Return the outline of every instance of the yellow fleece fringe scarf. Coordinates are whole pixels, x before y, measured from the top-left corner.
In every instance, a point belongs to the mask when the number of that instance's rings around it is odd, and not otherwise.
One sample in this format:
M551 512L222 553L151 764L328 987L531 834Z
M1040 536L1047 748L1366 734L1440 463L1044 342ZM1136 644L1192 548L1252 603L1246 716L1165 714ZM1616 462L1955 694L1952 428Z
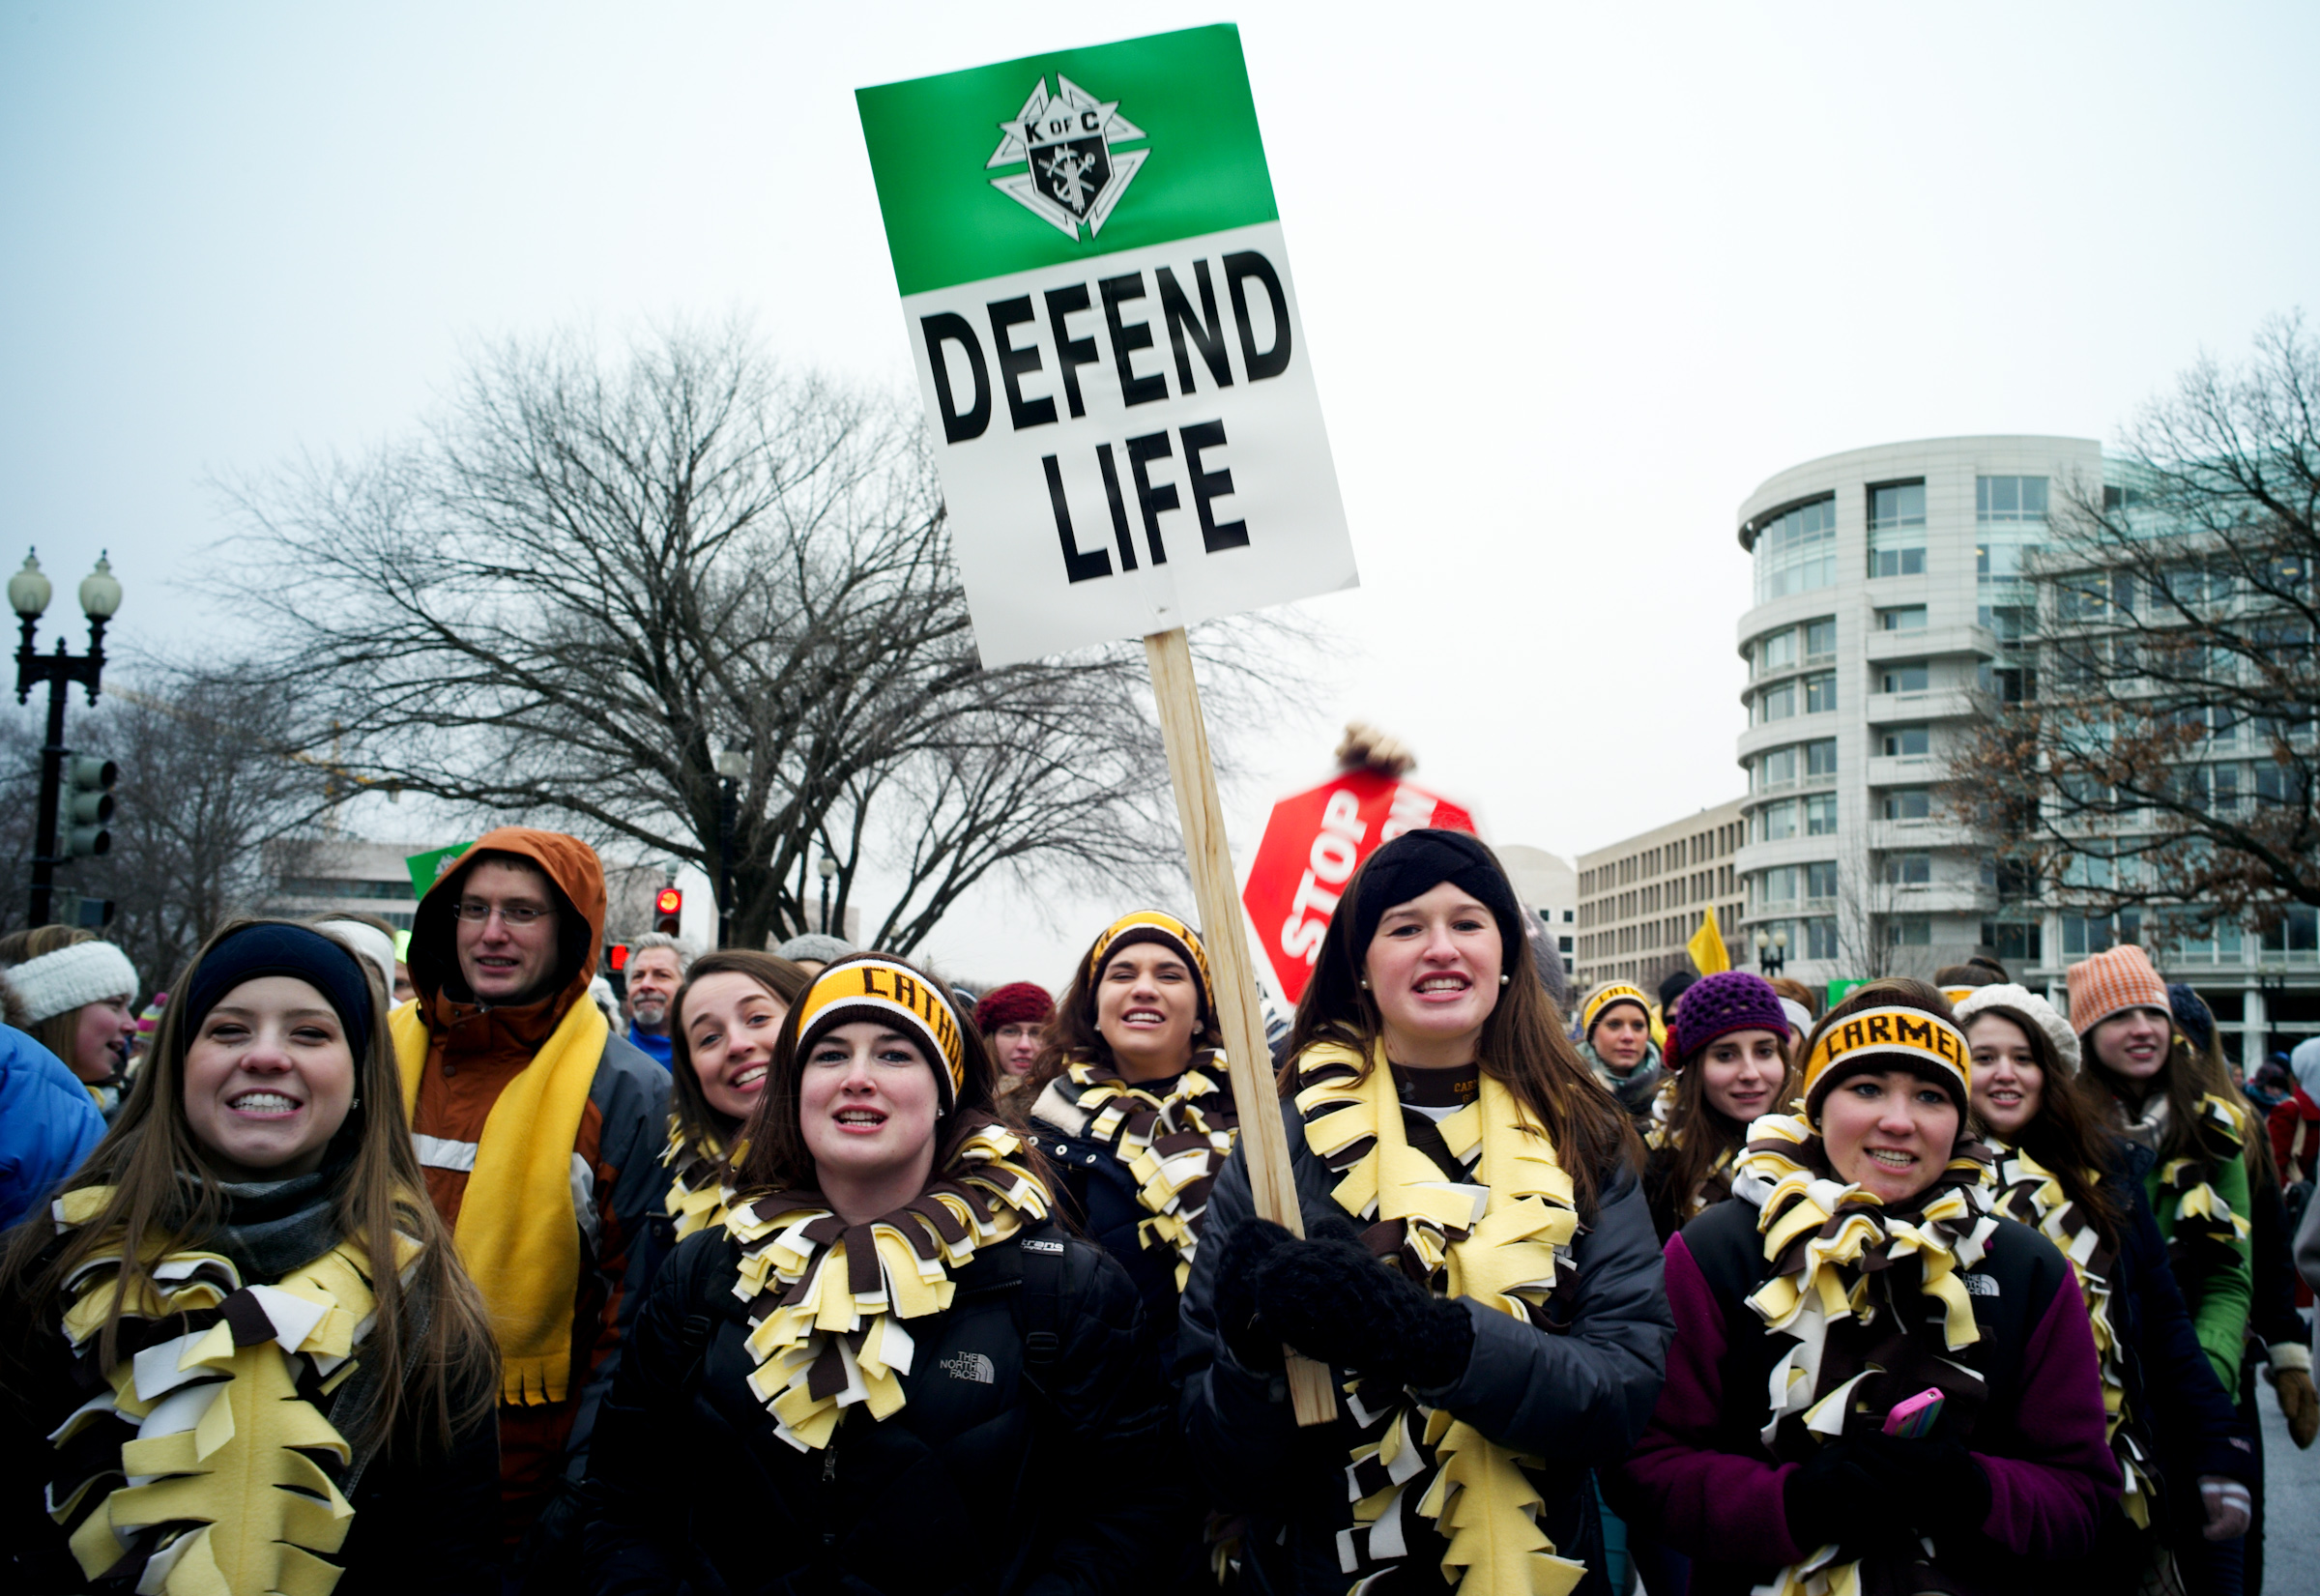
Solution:
M530 1064L511 1078L488 1113L453 1233L456 1250L486 1303L503 1359L503 1403L539 1405L566 1401L572 1360L571 1337L580 1268L580 1221L573 1204L572 1161L581 1122L610 1029L601 1009L584 998L575 1001ZM390 1018L407 1117L413 1120L431 1036L415 1001L397 1008Z
M1758 1224L1765 1259L1779 1269L1747 1302L1768 1327L1793 1340L1769 1378L1771 1410L1760 1436L1769 1450L1784 1420L1794 1415L1814 1435L1829 1439L1842 1434L1854 1389L1873 1369L1820 1391L1821 1366L1830 1327L1847 1317L1869 1324L1881 1309L1872 1287L1880 1276L1899 1282L1895 1269L1905 1258L1919 1261L1918 1290L1940 1305L1946 1350L1957 1352L1981 1339L1963 1275L1982 1261L1994 1229L1986 1154L1963 1138L1936 1185L1941 1186L1911 1220L1887 1214L1876 1196L1814 1167L1818 1129L1803 1115L1766 1115L1751 1123L1747 1149L1735 1165L1736 1182L1760 1182L1765 1188ZM1837 1545L1817 1549L1754 1590L1753 1596L1857 1596L1864 1587L1858 1562L1837 1562Z
M333 1477L348 1465L352 1449L322 1412L322 1401L350 1376L375 1315L370 1263L362 1248L347 1241L271 1284L244 1284L234 1264L218 1253L171 1249L163 1242L138 1296L123 1305L119 1334L134 1354L98 1377L107 1388L75 1410L48 1438L61 1456L48 1491L47 1511L61 1525L73 1523L70 1549L92 1582L116 1570L140 1592L179 1596L329 1596L343 1569L324 1558L340 1551L355 1515ZM94 1255L72 1277L62 1328L78 1357L95 1358L99 1334L113 1304L122 1256L116 1247ZM89 1222L110 1200L110 1187L71 1191L52 1205L60 1233ZM102 1425L124 1434L117 1452L89 1434ZM398 1235L405 1279L420 1244ZM156 1332L177 1315L190 1327L173 1337ZM338 1468L326 1471L313 1453L335 1457Z
M2215 1094L2203 1094L2198 1107L2197 1138L2205 1155L2168 1159L2160 1167L2158 1183L2162 1203L2171 1197L2174 1210L2169 1254L2179 1281L2203 1279L2211 1268L2242 1261L2252 1237L2248 1217L2235 1213L2213 1183L2218 1164L2243 1152L2244 1131L2239 1108Z
M2122 1508L2138 1527L2149 1526L2153 1485L2140 1447L2128 1424L2123 1370L2124 1352L2111 1315L2112 1289L2108 1272L2116 1257L2102 1249L2100 1233L2070 1197L2059 1178L2026 1152L1994 1141L1989 1144L1994 1159L1997 1212L2041 1232L2071 1263L2088 1309L2106 1414L2106 1436L2122 1472ZM2089 1172L2090 1182L2104 1178L2099 1172Z
M903 1322L946 1311L955 1291L950 1270L1050 1212L1047 1191L1028 1167L1010 1160L1024 1145L1004 1127L991 1123L964 1144L956 1161L909 1204L865 1225L848 1226L817 1193L779 1193L744 1199L730 1205L725 1226L741 1253L735 1294L747 1304L754 1326L745 1344L758 1363L747 1383L775 1421L778 1436L802 1452L826 1447L849 1407L865 1405L874 1422L891 1415L906 1404L901 1379L911 1372L914 1345Z
M1085 1056L1074 1056L1068 1070L1075 1106L1089 1114L1085 1135L1106 1145L1138 1181L1138 1200L1150 1216L1139 1223L1140 1246L1167 1245L1174 1250L1176 1287L1180 1295L1188 1279L1210 1190L1231 1154L1237 1131L1237 1117L1222 1053L1203 1053L1165 1093L1154 1093L1129 1084Z
M738 1143L732 1158L727 1158L713 1136L697 1146L685 1142L678 1119L672 1115L668 1143L659 1161L674 1172L671 1186L665 1197L665 1209L675 1221L675 1238L680 1241L701 1230L723 1227L734 1193L730 1183L733 1169L745 1156L747 1143Z
M1572 1179L1519 1097L1494 1077L1482 1076L1477 1099L1438 1122L1444 1143L1474 1176L1470 1183L1452 1182L1430 1157L1406 1144L1402 1109L1381 1048L1366 1059L1348 1048L1323 1043L1299 1056L1297 1101L1309 1145L1339 1176L1332 1196L1348 1214L1369 1225L1403 1222L1403 1256L1427 1272L1436 1295L1468 1298L1545 1329L1548 1296L1569 1281L1578 1221ZM1536 1521L1543 1502L1522 1465L1539 1463L1494 1442L1473 1427L1401 1391L1380 1394L1353 1380L1346 1391L1362 1437L1347 1473L1356 1527L1340 1533L1341 1568L1359 1577L1348 1596L1370 1590L1408 1555L1404 1514L1430 1520L1448 1545L1439 1568L1461 1596L1565 1596L1586 1574L1584 1563L1561 1556Z

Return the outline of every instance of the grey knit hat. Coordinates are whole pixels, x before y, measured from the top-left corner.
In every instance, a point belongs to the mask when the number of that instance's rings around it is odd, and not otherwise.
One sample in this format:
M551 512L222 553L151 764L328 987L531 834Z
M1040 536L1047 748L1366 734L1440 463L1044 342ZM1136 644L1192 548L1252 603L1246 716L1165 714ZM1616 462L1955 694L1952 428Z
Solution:
M858 951L853 944L836 936L820 933L802 933L782 943L773 950L777 956L794 961L811 961L826 965Z

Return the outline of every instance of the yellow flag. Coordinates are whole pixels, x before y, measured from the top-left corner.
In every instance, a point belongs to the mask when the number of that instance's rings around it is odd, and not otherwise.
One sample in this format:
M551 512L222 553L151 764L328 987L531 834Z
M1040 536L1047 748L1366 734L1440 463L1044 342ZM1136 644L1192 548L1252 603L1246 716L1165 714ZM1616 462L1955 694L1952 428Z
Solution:
M1725 972L1732 968L1720 932L1714 907L1704 910L1700 924L1687 944L1688 954L1702 976Z

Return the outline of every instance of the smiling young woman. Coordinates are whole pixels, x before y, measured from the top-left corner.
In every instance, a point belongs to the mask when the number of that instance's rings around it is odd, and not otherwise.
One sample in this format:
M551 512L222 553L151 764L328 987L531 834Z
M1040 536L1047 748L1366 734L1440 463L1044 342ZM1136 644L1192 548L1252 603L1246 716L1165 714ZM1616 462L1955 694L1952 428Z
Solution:
M1181 1406L1200 1470L1226 1508L1245 1515L1243 1584L1262 1590L1340 1590L1374 1580L1432 1582L1454 1550L1494 1543L1509 1550L1462 1577L1470 1588L1562 1589L1564 1578L1602 1578L1603 1538L1589 1473L1625 1450L1657 1389L1668 1330L1657 1250L1635 1175L1639 1152L1625 1115L1578 1056L1532 964L1521 908L1497 859L1473 836L1427 828L1387 841L1347 883L1298 1013L1283 1082L1296 1090L1286 1130L1308 1239L1254 1217L1245 1159L1236 1152L1218 1181L1179 1321ZM1284 1345L1328 1365L1348 1396L1333 1427L1299 1433L1279 1378Z
M1971 1050L1973 1106L1994 1159L1998 1211L2041 1232L2072 1262L2090 1314L2124 1494L2104 1515L2095 1550L2079 1572L2092 1589L2169 1588L2168 1560L2200 1552L2203 1539L2231 1539L2248 1527L2244 1504L2254 1450L2202 1350L2167 1268L2165 1248L2141 1186L2154 1155L2107 1136L2074 1080L2080 1057L2078 1039L2045 999L2015 984L1995 984L1971 989L1955 1009Z
M1653 1102L1644 1188L1662 1244L1694 1216L1730 1195L1732 1165L1745 1141L1748 1125L1762 1114L1779 1110L1794 1093L1789 1021L1776 990L1761 977L1746 972L1725 972L1703 977L1687 990L1668 1046L1672 1075Z
M136 972L124 952L84 929L48 925L16 931L0 938L0 983L16 999L16 1024L63 1061L82 1083L108 1120L119 1114L130 1071L130 1043L135 1033Z
M735 949L712 952L693 961L669 1005L672 1083L669 1141L661 1161L673 1171L667 1201L668 1230L662 1242L680 1241L702 1228L722 1225L731 1196L732 1169L746 1150L741 1132L762 1094L781 1023L811 983L811 975L793 962L764 951Z
M2038 1584L2038 1562L2085 1552L2102 1505L2117 1492L2092 1335L2077 1286L2063 1256L2026 1226L1991 1215L1987 1151L1964 1133L1970 1075L1969 1052L1939 992L1920 982L1889 979L1859 988L1818 1024L1807 1044L1802 1113L1759 1117L1734 1175L1735 1197L1692 1220L1667 1246L1667 1285L1678 1327L1666 1390L1613 1494L1634 1519L1691 1557L1694 1596L1844 1587L1850 1562L1863 1589L2007 1591ZM1928 1387L1945 1395L1933 1433L1909 1438L1884 1431L1889 1413Z
M1014 1590L1043 1572L1151 1569L1190 1538L1190 1505L1151 1331L1132 1284L1103 1250L1056 1227L1040 1157L999 1119L992 1059L946 988L923 972L886 955L840 958L820 972L781 1023L744 1136L725 1223L688 1235L663 1266L634 1328L591 1449L590 1490L598 1511L587 1533L594 1590Z
M243 920L213 937L183 974L117 1124L53 1204L53 1224L20 1226L0 1267L0 1342L13 1359L0 1450L11 1524L39 1524L53 1540L14 1546L29 1589L186 1589L488 1590L497 1589L496 1351L480 1297L460 1267L448 1232L425 1200L383 1023L383 992L356 953L304 924Z
M1234 1145L1238 1123L1212 1002L1205 950L1192 926L1164 912L1147 910L1125 914L1098 935L1083 958L1047 1030L1046 1043L1030 1076L1030 1132L1053 1167L1067 1214L1127 1269L1157 1329L1164 1365L1174 1358L1178 1298L1203 1233L1209 1193Z

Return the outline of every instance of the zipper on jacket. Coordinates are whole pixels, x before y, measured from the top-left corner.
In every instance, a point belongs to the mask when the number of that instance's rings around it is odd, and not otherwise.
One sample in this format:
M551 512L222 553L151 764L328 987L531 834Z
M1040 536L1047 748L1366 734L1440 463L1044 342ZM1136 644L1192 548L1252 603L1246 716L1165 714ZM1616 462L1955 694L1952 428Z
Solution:
M821 1481L826 1490L826 1525L834 1523L834 1501L827 1499L828 1489L834 1485L837 1465L836 1446L838 1437L833 1434L828 1444L821 1473ZM833 1545L837 1537L835 1527L825 1527L822 1538L825 1547Z

